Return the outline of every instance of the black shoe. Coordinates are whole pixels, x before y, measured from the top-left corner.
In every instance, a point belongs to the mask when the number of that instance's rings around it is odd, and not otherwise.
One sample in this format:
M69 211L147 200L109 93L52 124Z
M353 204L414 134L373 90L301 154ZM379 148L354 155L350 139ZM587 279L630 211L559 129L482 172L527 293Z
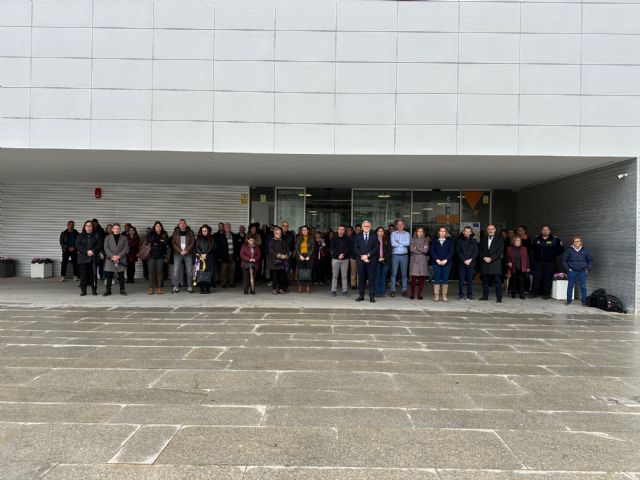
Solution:
M335 297L337 296L337 293L333 291L330 293L330 296Z
M488 301L488 298L484 297L481 297L477 300L482 301Z
M467 299L467 300L472 301L473 301L473 297L472 296L468 296Z
M521 299L525 299L525 295L524 294L520 294L522 295L519 295L520 300Z
M496 303L502 303L502 299L500 298L496 300Z
M364 301L364 297L360 297L360 296L356 298L355 301L358 302Z
M93 296L97 296L98 295L97 290L97 289L93 290L92 289L92 294Z
M255 290L251 290L250 293L250 294L255 295L256 293L256 291Z
M541 298L543 298L543 300L547 300L551 298L550 297L549 295L545 295Z
M234 285L233 283L229 285L229 288L235 288L235 283Z
M103 296L107 297L105 296L109 296L113 293L109 290L108 290L104 292L103 295Z
M516 298L516 294L514 293L512 293L511 296L511 298L515 299Z
M248 290L244 290L244 293L243 291L244 295L248 295L249 294Z
M458 300L464 300L465 297L462 295L461 294L458 298Z
M370 301L371 303L375 303L376 301L374 297L372 297L374 296L370 297Z
M120 291L120 295L124 296L128 296L127 295L126 291L122 290Z
M81 291L80 297L81 296L86 296L87 294L86 290L85 290Z
M530 294L530 297L533 298L537 298L538 296L538 294L534 293Z

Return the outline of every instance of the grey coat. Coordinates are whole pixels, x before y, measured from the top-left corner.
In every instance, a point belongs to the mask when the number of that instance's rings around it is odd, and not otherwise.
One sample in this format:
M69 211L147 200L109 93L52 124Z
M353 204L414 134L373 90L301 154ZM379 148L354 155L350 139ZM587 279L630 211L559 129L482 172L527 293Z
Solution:
M410 247L410 276L428 276L428 258L429 244L425 238L414 237L411 242Z
M116 245L114 234L111 234L106 237L104 242L105 264L104 270L107 272L124 272L126 268L126 256L128 252L128 241L126 237L120 236L117 246ZM117 254L120 258L119 263L116 265L110 258Z

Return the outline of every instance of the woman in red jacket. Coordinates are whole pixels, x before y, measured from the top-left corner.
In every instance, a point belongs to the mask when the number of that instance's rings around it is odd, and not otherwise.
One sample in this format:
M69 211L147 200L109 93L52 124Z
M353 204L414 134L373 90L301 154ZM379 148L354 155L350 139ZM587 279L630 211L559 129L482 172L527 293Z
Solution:
M514 282L513 289L511 294L512 298L516 298L516 292L518 292L520 299L525 299L524 288L527 275L530 270L527 248L523 246L520 237L515 236L512 240L512 244L507 249L507 265L508 269L507 273L507 277L512 278Z
M245 242L241 248L240 252L241 266L243 274L243 286L245 295L249 293L255 294L255 282L256 274L259 268L261 255L260 249L256 244L256 237L252 234L248 234Z

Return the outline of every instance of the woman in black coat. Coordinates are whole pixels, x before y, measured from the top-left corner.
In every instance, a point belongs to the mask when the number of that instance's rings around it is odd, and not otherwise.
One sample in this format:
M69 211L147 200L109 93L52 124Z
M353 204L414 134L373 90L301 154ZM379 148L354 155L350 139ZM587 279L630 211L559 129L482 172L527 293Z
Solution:
M213 282L215 259L214 254L216 245L209 226L205 224L200 227L199 232L197 236L194 250L196 257L196 262L200 261L200 267L198 271L194 271L194 275L197 279L201 294L209 294L211 285ZM186 280L191 282L191 279Z
M92 295L97 296L97 267L100 262L99 258L102 251L102 238L98 233L94 231L93 223L88 219L84 224L82 232L78 237L76 241L76 246L78 253L78 263L80 274L80 280L81 296L87 295L87 286L91 285Z

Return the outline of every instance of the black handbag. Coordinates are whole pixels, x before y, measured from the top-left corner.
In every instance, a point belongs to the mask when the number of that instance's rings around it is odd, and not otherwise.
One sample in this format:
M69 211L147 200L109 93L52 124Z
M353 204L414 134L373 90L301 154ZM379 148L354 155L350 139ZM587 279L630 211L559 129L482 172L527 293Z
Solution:
M196 282L199 283L211 283L213 276L213 272L207 271L200 271L196 272Z

